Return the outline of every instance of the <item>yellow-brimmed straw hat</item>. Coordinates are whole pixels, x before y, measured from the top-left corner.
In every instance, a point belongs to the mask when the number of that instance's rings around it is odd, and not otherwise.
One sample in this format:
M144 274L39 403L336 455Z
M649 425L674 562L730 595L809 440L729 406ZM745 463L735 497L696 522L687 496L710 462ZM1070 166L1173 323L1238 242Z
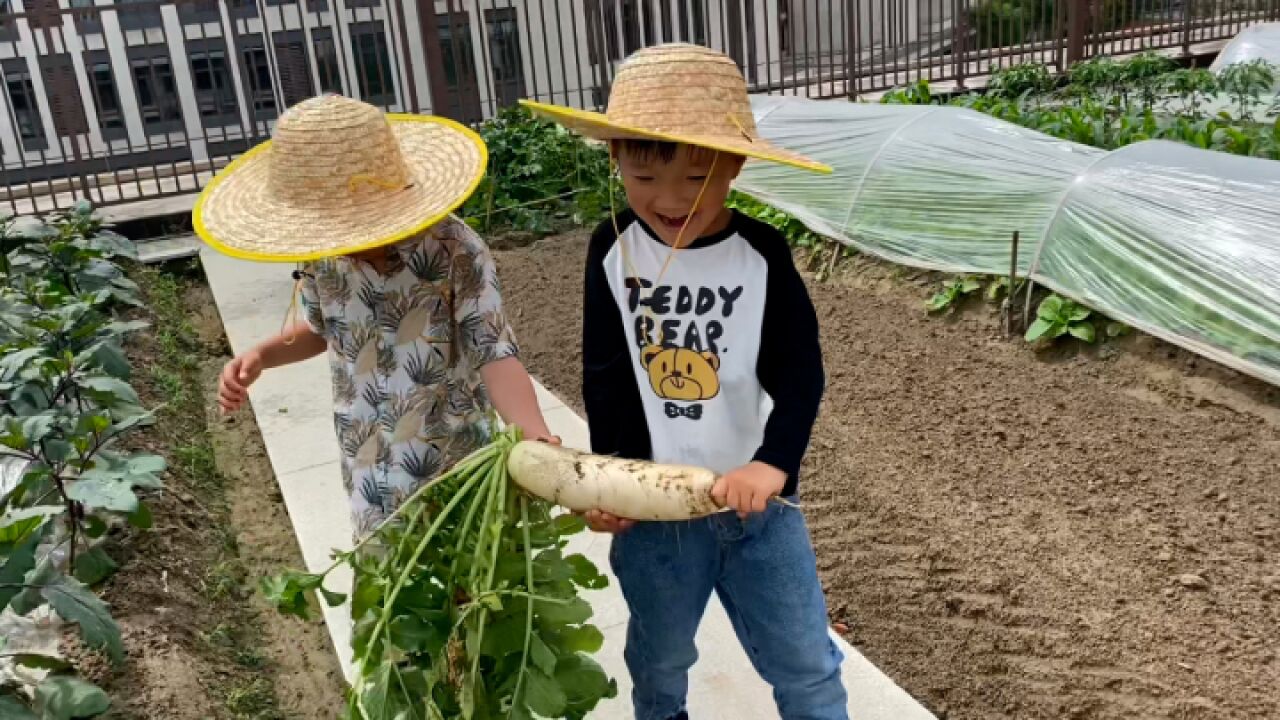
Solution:
M771 144L758 136L744 77L732 59L712 49L688 44L667 44L642 49L630 56L619 69L613 83L606 114L522 100L522 104L534 111L588 137L602 141L632 139L665 141L688 144L825 173L832 172L828 166Z
M332 94L307 100L289 109L279 119L272 139L250 150L219 173L201 195L193 213L196 232L213 247L232 256L255 260L293 262L349 253L398 242L419 233L446 217L471 195L484 175L488 155L482 139L470 129L449 120L430 116L386 114L371 105Z

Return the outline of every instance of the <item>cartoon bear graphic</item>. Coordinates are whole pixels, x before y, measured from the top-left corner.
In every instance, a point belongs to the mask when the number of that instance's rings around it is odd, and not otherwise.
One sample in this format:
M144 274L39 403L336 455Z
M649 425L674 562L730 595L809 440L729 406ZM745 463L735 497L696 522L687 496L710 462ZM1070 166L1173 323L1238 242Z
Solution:
M694 402L708 400L718 395L720 388L718 373L720 362L718 356L711 352L699 352L682 348L670 348L658 346L648 346L641 353L642 366L647 370L651 386L656 395L662 399L685 402Z

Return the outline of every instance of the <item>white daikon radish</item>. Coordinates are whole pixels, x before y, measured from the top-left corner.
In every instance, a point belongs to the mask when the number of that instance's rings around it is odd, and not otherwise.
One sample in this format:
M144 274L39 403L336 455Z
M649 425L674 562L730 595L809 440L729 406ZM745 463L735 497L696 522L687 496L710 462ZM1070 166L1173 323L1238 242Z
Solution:
M533 495L576 512L597 509L623 518L659 521L682 520L707 516L720 510L710 494L719 476L709 470L690 466L670 465L593 455L538 442L522 441L513 448L507 460L507 469L515 483Z

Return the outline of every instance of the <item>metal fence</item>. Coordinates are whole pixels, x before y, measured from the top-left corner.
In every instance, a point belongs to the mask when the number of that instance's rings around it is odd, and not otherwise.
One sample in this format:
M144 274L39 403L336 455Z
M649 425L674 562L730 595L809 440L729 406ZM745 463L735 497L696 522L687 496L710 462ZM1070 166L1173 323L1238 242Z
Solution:
M721 48L738 62L754 92L797 94L817 98L854 97L922 79L959 85L1009 65L1032 61L1064 68L1080 58L1162 48L1189 55L1198 44L1228 39L1249 23L1280 18L1279 0L115 0L0 0L0 161L0 214L29 214L68 206L82 198L104 205L197 191L229 159L268 137L280 109L324 91L346 94L394 111L430 112L477 124L525 96L590 109L604 106L619 62L640 47L673 40Z

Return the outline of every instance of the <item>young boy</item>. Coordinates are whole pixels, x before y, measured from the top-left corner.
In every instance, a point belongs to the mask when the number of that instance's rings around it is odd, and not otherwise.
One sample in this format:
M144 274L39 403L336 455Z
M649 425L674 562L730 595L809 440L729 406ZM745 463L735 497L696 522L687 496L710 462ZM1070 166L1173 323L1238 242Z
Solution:
M528 437L553 441L539 410L531 381L518 359L515 339L503 312L494 263L485 245L467 225L448 214L466 199L484 173L486 154L481 139L469 130L439 117L386 116L374 107L342 97L328 96L299 103L280 119L272 143L249 152L216 178L197 204L196 225L202 237L214 247L241 258L302 262L297 272L306 318L229 361L219 379L219 402L225 413L237 410L246 399L248 389L264 370L296 363L328 350L344 486L349 494L357 539L368 534L416 489L484 443L489 430L490 402L506 422L520 426Z
M776 498L794 498L800 466L825 386L816 314L783 237L770 227L725 208L731 184L748 156L823 172L826 167L774 147L757 137L744 80L731 59L704 48L681 45L651 48L634 54L618 72L606 116L530 103L534 109L611 146L631 208L601 226L592 237L586 268L583 339L583 392L594 453L704 466L723 474L712 495L732 512L686 523L639 523L594 512L587 516L593 529L615 533L610 558L631 612L625 656L634 684L633 699L637 720L686 718L687 673L696 658L694 635L713 591L718 594L755 668L771 685L783 720L847 719L847 697L840 678L841 654L828 635L826 609L802 512Z

